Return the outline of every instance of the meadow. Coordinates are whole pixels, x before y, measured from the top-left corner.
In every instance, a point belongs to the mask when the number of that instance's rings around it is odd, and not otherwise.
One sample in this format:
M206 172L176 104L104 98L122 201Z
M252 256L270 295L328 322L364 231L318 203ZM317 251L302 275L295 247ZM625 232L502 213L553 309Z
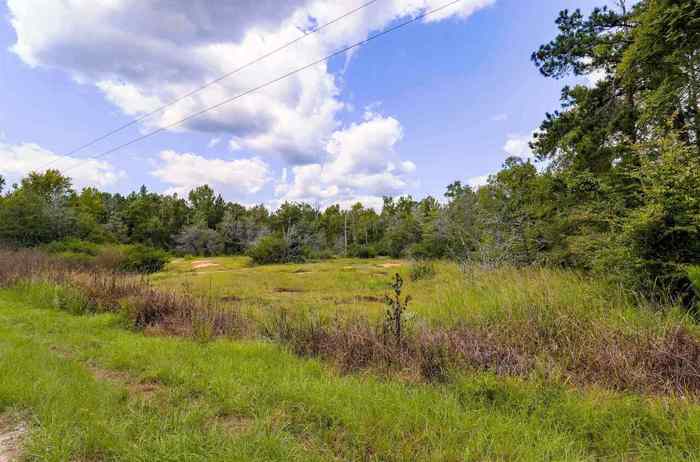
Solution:
M12 279L6 267L0 299L0 434L22 434L12 442L17 460L661 460L697 460L700 443L700 406L697 402L697 326L681 309L648 303L607 284L567 270L465 267L449 262L432 262L432 271L416 273L416 263L389 259L336 259L303 264L253 266L244 256L204 259L175 259L161 272L148 277L108 280L73 269L58 277L55 263L45 275L36 262L30 265L34 276ZM193 299L201 309L233 314L232 328L203 335L196 329L186 330L162 320L136 327L127 308L109 309L107 293L117 293L124 308L138 305L127 292L144 283L149 293L171 293L167 301ZM397 272L405 278L403 293L412 296L406 315L406 340L400 347L384 346L379 333L391 276ZM423 373L426 359L445 368L444 374ZM367 348L381 350L360 361L357 351L367 356ZM10 450L0 437L0 456ZM149 294L150 305L165 303ZM11 274L21 274L19 258ZM82 309L91 298L100 301Z

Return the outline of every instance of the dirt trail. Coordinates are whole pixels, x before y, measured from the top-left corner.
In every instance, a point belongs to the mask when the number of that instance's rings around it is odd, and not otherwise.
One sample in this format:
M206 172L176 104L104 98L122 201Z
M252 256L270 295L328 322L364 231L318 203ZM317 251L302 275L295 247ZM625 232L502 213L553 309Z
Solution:
M213 261L207 260L196 260L198 261L193 261L191 265L192 269L200 269L205 268L216 267L220 266L220 264L212 262Z

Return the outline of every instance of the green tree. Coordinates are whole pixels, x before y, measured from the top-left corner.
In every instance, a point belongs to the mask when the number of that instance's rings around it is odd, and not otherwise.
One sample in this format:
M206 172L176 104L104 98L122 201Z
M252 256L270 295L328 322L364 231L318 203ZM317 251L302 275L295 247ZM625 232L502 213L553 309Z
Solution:
M221 195L216 195L212 188L207 185L203 185L191 191L188 196L192 209L192 219L194 224L206 226L211 229L215 229L217 225L222 221L225 211L226 205Z

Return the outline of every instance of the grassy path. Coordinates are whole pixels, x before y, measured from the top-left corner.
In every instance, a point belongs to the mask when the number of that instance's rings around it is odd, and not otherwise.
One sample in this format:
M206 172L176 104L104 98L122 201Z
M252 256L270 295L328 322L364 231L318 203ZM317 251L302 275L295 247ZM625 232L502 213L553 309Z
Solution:
M538 460L700 460L700 410L699 406L594 390L576 391L532 381L505 380L479 374L464 377L441 387L408 384L358 376L340 377L318 362L296 358L270 343L218 341L206 345L182 339L148 337L121 329L119 319L111 315L81 317L27 306L15 293L0 290L0 413L17 412L28 414L29 434L24 444L24 455L28 460L55 461L100 460L144 461L209 460Z

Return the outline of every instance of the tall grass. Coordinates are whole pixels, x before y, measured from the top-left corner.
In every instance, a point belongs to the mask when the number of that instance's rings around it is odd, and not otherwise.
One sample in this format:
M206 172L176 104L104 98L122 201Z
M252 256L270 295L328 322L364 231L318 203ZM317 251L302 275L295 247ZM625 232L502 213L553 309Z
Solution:
M32 251L0 252L0 285L23 291L40 305L52 306L76 313L108 311L121 313L132 328L192 337L202 340L223 336L242 338L267 338L280 342L299 355L326 358L345 371L372 369L430 381L446 381L458 370L478 370L517 376L539 375L548 380L584 384L596 384L613 389L684 395L700 394L700 345L696 324L673 305L662 307L638 299L624 291L570 272L540 268L527 269L467 267L461 272L441 265L438 269L441 279L431 282L432 291L417 311L403 313L400 341L390 341L381 319L362 316L321 316L311 310L270 307L262 313L250 314L211 297L196 297L187 291L158 290L142 278L107 272L78 270L53 258ZM403 290L419 299L428 281L418 281ZM439 315L423 316L430 308L429 299Z

